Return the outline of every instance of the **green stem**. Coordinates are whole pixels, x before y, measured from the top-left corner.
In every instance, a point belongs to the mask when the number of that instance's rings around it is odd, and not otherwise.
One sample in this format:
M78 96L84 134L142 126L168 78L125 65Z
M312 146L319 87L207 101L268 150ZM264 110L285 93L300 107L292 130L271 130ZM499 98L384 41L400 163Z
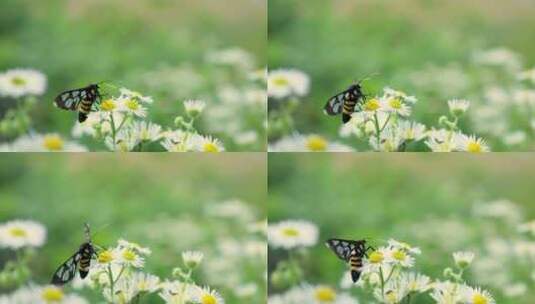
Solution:
M126 267L123 266L120 271L117 277L116 278L114 283L118 282L118 281L122 275Z
M384 299L384 292L385 282L383 273L382 268L383 267L379 267L379 271L381 287L381 298Z
M113 276L112 272L111 265L108 265L108 277L110 284L110 293L111 301L113 304L114 294L114 283Z
M115 152L116 148L116 131L114 117L112 112L110 112L110 120L112 136L113 145L113 149Z
M374 114L374 122L376 133L377 148L379 148L380 144L380 139L381 131L382 131L379 126L378 116L376 111Z
M386 127L389 121L392 116L392 114L390 113L385 121L384 125L382 126L380 130L381 132L384 131L384 130Z

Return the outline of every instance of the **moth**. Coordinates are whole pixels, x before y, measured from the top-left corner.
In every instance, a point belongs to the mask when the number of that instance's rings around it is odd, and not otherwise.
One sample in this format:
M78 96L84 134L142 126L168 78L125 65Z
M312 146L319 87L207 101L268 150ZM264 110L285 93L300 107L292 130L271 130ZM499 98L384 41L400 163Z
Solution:
M54 100L56 106L62 109L67 110L74 111L78 111L78 120L80 123L85 121L92 110L94 105L99 103L102 99L102 95L100 93L98 84L91 84L87 86L82 88L69 90L63 92L56 96Z
M332 238L326 241L326 246L332 250L336 255L340 259L349 264L352 281L355 283L358 281L361 274L363 265L362 261L363 257L367 257L367 253L369 250L373 250L373 247L367 246L365 240L348 240Z
M366 96L363 92L360 82L358 82L353 84L347 89L333 96L329 99L324 107L324 112L329 115L337 115L342 114L342 119L343 123L347 123L351 119L351 115L355 110L356 105L360 103L364 100Z
M58 268L53 275L51 282L51 284L58 285L63 285L67 283L72 280L75 276L77 270L78 270L81 278L84 279L87 275L89 271L91 260L96 254L95 249L91 241L90 228L86 222L85 227L85 236L86 240L73 255L62 264Z

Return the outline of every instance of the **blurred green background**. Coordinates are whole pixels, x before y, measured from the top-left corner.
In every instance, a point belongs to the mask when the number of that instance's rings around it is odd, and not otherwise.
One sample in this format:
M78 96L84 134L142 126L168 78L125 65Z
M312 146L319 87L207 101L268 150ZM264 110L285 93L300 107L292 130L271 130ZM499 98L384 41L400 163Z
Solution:
M146 271L164 278L170 278L173 267L181 266L181 251L199 250L204 252L205 258L196 276L198 283L207 284L220 291L228 303L241 303L223 281L238 276L241 282L256 282L259 288L255 296L249 300L255 303L265 303L264 275L266 266L264 259L239 257L229 261L219 250L230 241L244 244L254 239L265 242L261 235L246 234L247 223L242 222L239 217L225 219L208 215L209 209L227 200L238 199L246 203L255 220L264 220L266 216L266 156L262 154L248 154L234 153L222 155L184 155L179 158L167 155L117 156L109 154L59 155L34 154L30 155L6 154L0 160L0 223L16 219L26 219L40 222L47 227L47 241L43 247L36 250L37 254L32 261L33 281L39 284L47 284L56 268L70 256L84 240L83 223L90 222L94 235L93 242L103 247L114 246L119 238L138 243L151 249L153 254L146 259ZM0 268L14 255L8 250L0 250ZM209 265L227 263L235 271L222 273ZM162 303L154 299L146 303Z
M155 103L149 110L149 118L158 124L172 125L175 116L183 113L182 100L207 98L208 105L217 101L217 79L226 76L205 61L208 52L237 47L252 53L257 69L266 66L265 52L267 47L266 32L266 5L263 1L249 0L218 1L206 0L193 1L183 0L52 0L41 1L21 0L2 0L0 4L0 71L20 67L34 68L47 74L49 84L46 94L33 113L35 129L41 132L57 132L68 135L76 119L74 114L57 110L52 104L53 99L59 92L101 81L109 81L154 97Z
M355 239L371 237L374 245L382 245L382 240L393 238L421 248L422 255L416 257L416 270L434 278L442 278L442 270L453 265L451 254L456 251L473 250L476 255L473 267L467 271L467 283L489 289L499 303L533 303L533 262L518 250L524 246L534 246L535 240L524 238L516 229L520 223L535 219L535 213L533 181L535 160L529 154L485 155L481 157L463 154L447 155L416 154L394 155L361 153L357 154L289 154L271 153L269 157L269 199L268 204L269 222L274 223L288 219L302 219L316 223L320 232L319 242L302 262L305 269L305 280L310 283L338 286L346 266L323 245L324 240L332 237ZM508 298L504 294L510 281L523 284L528 289L523 296ZM281 250L269 250L269 268L271 272L278 261L286 258L287 253ZM367 303L368 298L358 289L356 293L362 303ZM420 297L416 303L432 303L431 297ZM496 252L496 244L505 244L503 255ZM489 273L484 271L486 265L495 265L498 269ZM510 200L510 205L499 200ZM502 282L504 274L508 279Z
M322 109L329 97L345 89L354 81L374 73L378 73L364 83L365 92L372 95L380 94L383 87L388 86L416 96L420 101L414 108L414 119L428 125L437 125L438 116L447 113L447 99L464 98L477 102L483 102L481 95L482 75L470 68L473 51L499 47L505 47L521 55L526 69L535 66L535 45L532 38L535 34L535 2L520 0L490 2L482 0L469 1L457 0L401 0L397 1L381 0L335 0L331 1L315 0L270 0L268 6L269 13L268 34L269 40L268 59L270 69L285 68L296 68L309 74L311 78L311 93L302 99L300 108L295 118L296 126L301 133L324 133L335 139L341 119L324 116ZM425 71L424 81L436 84L453 83L452 88L426 86L414 80L417 72ZM474 128L463 119L463 128L466 134L474 132ZM497 149L502 147L496 142L490 142Z

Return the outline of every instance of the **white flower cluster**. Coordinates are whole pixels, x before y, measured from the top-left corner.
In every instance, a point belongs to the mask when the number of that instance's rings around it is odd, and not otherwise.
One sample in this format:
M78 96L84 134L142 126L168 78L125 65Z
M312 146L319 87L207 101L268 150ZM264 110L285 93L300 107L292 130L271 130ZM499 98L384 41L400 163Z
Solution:
M87 120L74 126L72 133L74 137L80 137L84 135L88 135L98 139L103 139L106 146L109 150L122 152L135 151L143 151L143 147L152 143L159 142L163 148L170 152L189 152L193 151L206 152L220 152L225 150L222 144L217 138L200 135L195 129L193 125L194 120L200 115L206 105L202 100L188 100L184 102L185 112L191 120L185 121L181 116L175 122L179 128L174 130L173 129L163 130L162 126L145 119L148 111L147 106L153 103L152 98L121 87L120 94L117 98L109 98L101 102L99 111L89 113Z
M9 97L18 98L30 95L32 96L41 95L45 92L47 84L47 80L45 75L37 70L29 69L14 69L1 73L0 74L0 97Z
M292 97L302 97L309 93L310 81L309 76L305 73L296 69L276 69L278 70L269 71L267 84L268 88L268 96L278 99L282 99Z
M452 100L448 101L451 118L443 116L438 120L442 128L428 130L427 126L421 123L409 120L413 106L417 100L414 96L409 96L405 93L385 87L383 96L367 99L361 107L360 111L353 113L350 121L341 127L340 134L343 138L354 134L357 138L366 139L373 150L386 152L405 151L408 145L421 141L433 152L451 152L456 151L479 152L488 152L489 148L484 140L475 136L469 136L462 133L458 127L458 119L464 115L470 104L467 100Z
M8 295L0 295L0 304L48 304L52 303L57 304L85 304L90 303L83 298L73 293L66 293L62 288L55 286L37 286L31 285L31 286L20 288Z
M26 220L14 220L1 224L0 225L0 248L18 249L30 247L40 247L46 242L46 230L44 226L37 222Z
M358 300L354 298L348 293L339 291L327 285L310 285L305 283L303 284L292 288L282 294L273 295L268 297L268 304L299 304L304 303L319 304L323 303L340 304L359 304Z
M268 243L274 248L282 248L287 250L295 248L306 247L310 247L316 245L319 236L319 232L317 226L310 222L303 220L285 220L268 226Z

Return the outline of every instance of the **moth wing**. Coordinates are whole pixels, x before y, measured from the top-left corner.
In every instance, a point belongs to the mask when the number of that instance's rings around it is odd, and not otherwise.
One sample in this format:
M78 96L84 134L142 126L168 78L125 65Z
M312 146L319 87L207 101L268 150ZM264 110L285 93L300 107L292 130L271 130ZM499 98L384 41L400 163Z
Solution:
M58 285L63 285L73 279L76 273L77 268L82 254L78 251L61 265L57 269L52 277L51 284Z
M346 240L340 239L330 239L326 241L326 246L332 250L338 257L339 258L347 262L351 256L351 253L356 249L358 245L357 241Z
M66 91L61 93L56 97L54 101L56 106L62 109L74 111L78 110L79 105L82 99L83 99L82 92L84 92L83 88L78 90L76 90Z
M342 111L342 110L344 102L344 98L345 92L340 93L334 96L329 99L324 107L324 112L329 115L337 115L343 112Z

